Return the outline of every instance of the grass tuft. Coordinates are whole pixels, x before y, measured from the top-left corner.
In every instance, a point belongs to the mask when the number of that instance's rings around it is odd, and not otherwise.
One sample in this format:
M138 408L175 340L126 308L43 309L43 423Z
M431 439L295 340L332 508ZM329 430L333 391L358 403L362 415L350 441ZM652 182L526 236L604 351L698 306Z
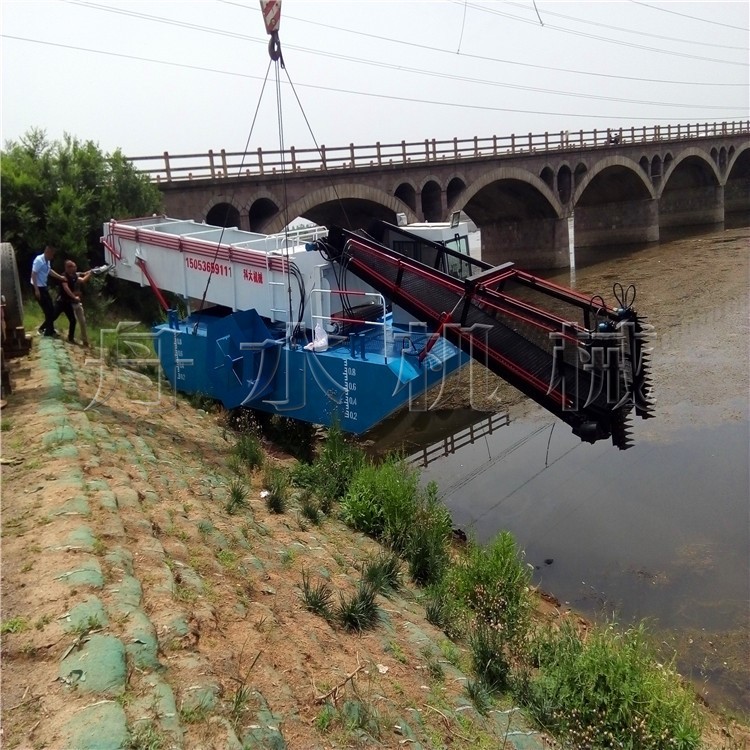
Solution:
M265 502L267 507L272 513L283 514L287 508L289 491L289 479L286 471L278 467L267 466L264 472L263 481L263 486L267 493L265 496Z
M361 580L355 593L348 599L342 595L336 612L336 619L345 630L361 632L375 627L379 620L379 612L375 601L376 591L371 585Z
M332 620L332 608L331 608L333 592L329 584L324 580L320 580L314 584L312 583L308 572L303 569L302 574L301 597L305 607L309 611L322 617L327 620Z
M248 489L245 483L236 476L230 481L229 488L229 496L225 508L227 512L231 515L236 513L247 506Z

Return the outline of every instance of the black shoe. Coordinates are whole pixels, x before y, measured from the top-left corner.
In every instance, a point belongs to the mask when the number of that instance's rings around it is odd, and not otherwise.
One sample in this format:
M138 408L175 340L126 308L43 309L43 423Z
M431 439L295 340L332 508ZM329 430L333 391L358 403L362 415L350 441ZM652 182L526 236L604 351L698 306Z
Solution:
M54 331L50 333L46 332L42 335L46 336L44 337L59 338L59 334L55 331Z

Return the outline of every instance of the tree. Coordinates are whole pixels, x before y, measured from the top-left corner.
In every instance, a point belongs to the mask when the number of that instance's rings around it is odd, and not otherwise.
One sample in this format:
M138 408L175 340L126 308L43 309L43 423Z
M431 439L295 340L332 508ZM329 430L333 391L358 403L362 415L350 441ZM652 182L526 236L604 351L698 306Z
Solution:
M0 216L2 239L14 245L21 278L28 277L33 258L47 243L57 247L63 257L74 259L81 269L104 262L103 250L99 241L103 223L113 217L120 218L149 215L161 210L162 196L158 188L136 170L119 149L107 155L92 141L82 141L68 134L60 141L49 142L43 130L31 129L16 142L7 142L1 154L2 206Z

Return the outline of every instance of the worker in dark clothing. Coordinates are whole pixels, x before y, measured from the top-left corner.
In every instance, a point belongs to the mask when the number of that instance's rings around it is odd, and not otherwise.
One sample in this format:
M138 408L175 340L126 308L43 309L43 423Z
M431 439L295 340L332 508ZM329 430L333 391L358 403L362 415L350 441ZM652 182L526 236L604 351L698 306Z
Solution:
M81 298L81 285L87 282L91 275L91 271L78 274L75 262L69 259L65 263L65 272L56 309L55 319L64 312L69 322L69 330L68 339L69 343L75 343L74 336L77 321L80 325L82 344L88 346L86 325Z

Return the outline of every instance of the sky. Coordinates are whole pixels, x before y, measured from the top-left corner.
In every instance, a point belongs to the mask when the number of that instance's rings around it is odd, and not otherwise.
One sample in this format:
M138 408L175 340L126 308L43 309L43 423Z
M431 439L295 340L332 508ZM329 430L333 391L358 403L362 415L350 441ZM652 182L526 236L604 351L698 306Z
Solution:
M209 149L233 151L288 148L398 143L521 134L750 119L750 5L747 1L667 2L660 0L617 0L597 2L426 0L283 0L280 34L285 70L272 66L258 0L1 0L2 143L19 139L32 128L44 129L51 140L66 134L96 142L105 153L120 148L126 156L205 154Z

